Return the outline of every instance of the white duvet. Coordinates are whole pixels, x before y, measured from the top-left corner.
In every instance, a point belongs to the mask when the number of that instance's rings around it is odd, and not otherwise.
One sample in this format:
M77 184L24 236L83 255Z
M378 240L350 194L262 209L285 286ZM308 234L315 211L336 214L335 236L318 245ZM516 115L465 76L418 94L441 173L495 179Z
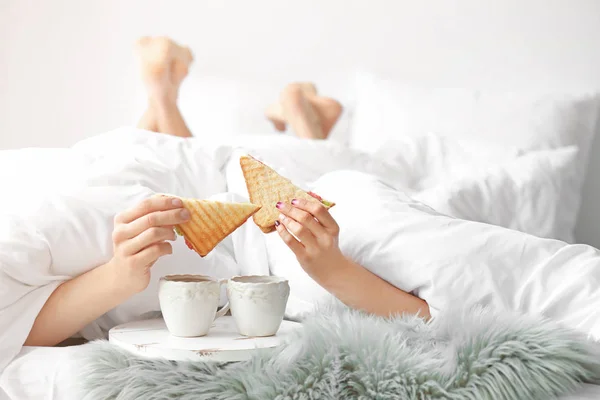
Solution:
M510 203L552 205L560 200L551 197L561 184L553 180L552 169L568 163L577 150L565 148L554 153L550 151L513 160L502 159L486 174L465 175L471 161L464 159L454 172L432 167L429 172L409 162L416 154L396 152L393 158L383 159L352 151L333 143L269 137L264 143L255 137L232 143L209 143L201 138L187 140L124 128L82 142L70 149L28 150L0 152L0 183L8 196L1 197L0 254L0 371L19 352L39 311L56 286L110 259L112 219L116 213L159 191L199 198L243 199L246 195L236 156L249 151L301 185L312 189L339 204L331 210L341 227L340 245L345 253L394 285L423 297L437 313L452 304L481 305L543 313L600 339L600 253L594 248L541 238L489 224L449 217L414 199L419 198L449 214L453 209L477 209L477 202L492 211L479 210L480 220L494 215L507 226L515 220L532 227L545 222L542 214L533 209L519 213ZM225 277L237 274L270 273L289 277L292 291L287 312L289 317L299 317L327 294L305 275L292 255L275 234L263 235L250 220L205 258L200 258L178 240L173 255L162 259L153 267L153 277L149 288L86 327L80 334L90 339L101 337L113 326L158 310L156 287L158 278L167 273L199 273ZM491 180L506 185L528 178L537 191L523 193L514 190L514 199L501 199L501 215L492 207L499 189L488 180L500 173L504 178ZM470 191L462 191L455 186L463 181ZM519 161L520 169L502 167ZM479 197L467 194L475 190Z

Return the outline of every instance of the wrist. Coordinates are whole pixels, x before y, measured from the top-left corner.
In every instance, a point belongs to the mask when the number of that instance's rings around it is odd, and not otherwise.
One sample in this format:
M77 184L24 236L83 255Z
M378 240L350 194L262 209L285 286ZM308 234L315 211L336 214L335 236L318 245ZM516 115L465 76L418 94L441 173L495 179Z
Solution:
M354 264L351 260L344 256L341 251L336 255L327 263L325 268L317 269L311 276L323 287L328 290L338 284L340 280L346 277Z
M133 286L128 284L126 280L122 279L122 276L118 272L121 266L112 259L111 260L97 268L99 274L98 279L100 284L106 289L107 295L115 299L119 304L137 293L133 290Z

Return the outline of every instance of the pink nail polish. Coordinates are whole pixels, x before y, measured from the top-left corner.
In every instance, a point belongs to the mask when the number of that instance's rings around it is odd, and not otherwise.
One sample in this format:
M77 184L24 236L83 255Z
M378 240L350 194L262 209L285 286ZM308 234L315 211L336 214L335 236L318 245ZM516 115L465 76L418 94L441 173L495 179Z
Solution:
M279 209L279 207L280 209L283 203L281 202L277 202L276 207L277 208Z
M297 199L293 199L291 202L292 205L296 205L298 204L298 200Z
M277 228L280 224L280 222L276 220L275 223L275 225Z

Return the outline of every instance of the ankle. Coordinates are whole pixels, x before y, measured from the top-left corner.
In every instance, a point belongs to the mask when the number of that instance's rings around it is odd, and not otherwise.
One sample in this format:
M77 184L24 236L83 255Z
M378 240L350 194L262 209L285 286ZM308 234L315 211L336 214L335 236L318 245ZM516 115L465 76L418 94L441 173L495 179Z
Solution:
M148 107L156 111L159 110L169 109L173 107L177 107L177 92L172 91L170 92L160 91L162 92L153 93L149 95L148 102Z

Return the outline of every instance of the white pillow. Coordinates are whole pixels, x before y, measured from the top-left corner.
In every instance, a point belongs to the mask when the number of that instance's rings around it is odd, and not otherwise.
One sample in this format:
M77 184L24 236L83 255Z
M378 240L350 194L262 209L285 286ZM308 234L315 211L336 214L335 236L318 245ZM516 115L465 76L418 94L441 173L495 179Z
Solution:
M472 171L482 168L487 169L530 151L575 146L578 152L577 157L572 158L573 170L564 166L563 171L570 170L569 176L572 180L566 189L557 194L561 200L568 198L568 205L576 208L567 210L567 206L560 206L560 211L568 213L555 218L554 222L561 221L559 225L538 227L517 222L527 217L518 214L519 210L512 208L517 213L510 218L483 218L484 222L493 223L503 220L506 227L521 226L525 232L536 234L549 231L549 237L573 241L576 220L574 216L578 211L589 155L589 148L597 129L600 106L600 96L581 93L543 93L531 91L503 92L489 90L417 88L365 74L359 74L356 83L357 99L353 117L351 146L373 152L388 159L394 151L403 152L401 148L390 146L390 141L419 137L430 134L455 140L481 153L480 162ZM470 199L473 207L486 207L486 204L477 204L475 199ZM454 168L451 163L445 165L450 171ZM564 176L557 178L564 182Z
M472 174L447 181L412 195L413 198L430 206L439 212L457 218L487 223L521 231L541 237L555 238L568 242L573 242L572 228L576 222L580 196L573 186L578 175L575 167L579 149L572 146L553 150L547 150L532 152L499 165L494 165L478 170L473 170Z
M419 136L429 133L472 142L477 142L501 149L528 151L574 145L587 150L596 132L600 108L600 95L580 92L543 92L530 90L506 91L453 88L420 88L362 73L356 76L356 98L351 130L351 146L366 150L376 150L385 140L408 136ZM581 154L580 163L585 166L587 162L587 152Z
M386 140L379 149L368 154L386 165L392 166L398 170L396 174L404 174L406 186L397 188L412 194L458 179L471 176L478 171L507 162L519 156L519 152L515 149L511 151L507 149L499 149L475 143L434 134L427 134L418 136L407 136Z
M567 244L492 225L452 218L438 213L429 207L382 183L376 177L353 171L337 171L325 175L314 184L313 190L337 203L330 211L340 226L340 246L343 253L391 284L426 300L432 309L442 312L453 303L465 306L482 305L501 310L518 310L542 314L561 321L576 329L600 338L600 294L591 283L600 281L600 251L589 246ZM304 309L287 309L290 314L301 314L311 305L328 296L315 282L303 278L300 266L276 234L269 234L266 243L272 270L297 281L290 295L304 302Z

